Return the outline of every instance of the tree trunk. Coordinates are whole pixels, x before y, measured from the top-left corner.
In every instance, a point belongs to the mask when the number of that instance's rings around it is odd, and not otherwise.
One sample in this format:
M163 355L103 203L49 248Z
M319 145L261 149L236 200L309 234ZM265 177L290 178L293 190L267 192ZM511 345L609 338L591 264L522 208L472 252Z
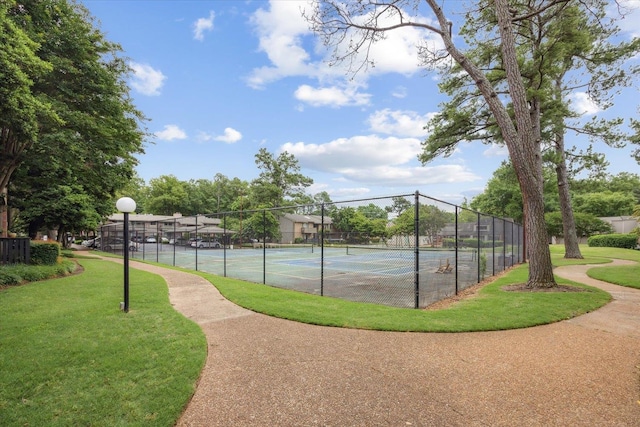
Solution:
M8 218L9 220L8 209L7 188L0 188L0 196L1 200L0 207L0 237L8 237Z
M529 259L529 275L527 286L531 288L543 288L556 286L551 259L544 215L542 163L539 137L540 117L538 103L529 104L518 62L508 0L494 0L495 11L501 38L502 58L514 112L514 121L506 109L504 101L496 92L485 74L475 64L468 60L454 44L449 31L449 24L437 0L426 0L436 16L440 27L440 35L449 54L473 79L495 118L505 142L521 188L525 221L527 255Z
M558 158L558 162L556 166L557 180L560 207L562 216L564 245L565 247L565 258L580 259L584 259L580 251L572 205L568 178L567 174L566 161L564 147L564 133L557 135L556 147Z

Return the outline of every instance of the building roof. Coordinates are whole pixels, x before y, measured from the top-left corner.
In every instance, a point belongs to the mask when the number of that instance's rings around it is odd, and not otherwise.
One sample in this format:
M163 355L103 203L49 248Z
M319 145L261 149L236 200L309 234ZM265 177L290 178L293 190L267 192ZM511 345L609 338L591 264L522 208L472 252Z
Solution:
M312 215L290 214L284 214L284 218L297 223L304 223L311 222L315 224L322 224L322 217L318 215ZM328 216L324 216L324 224L332 224L332 219Z
M180 226L196 226L196 216L183 217L178 215L173 215L169 216L165 215L141 214L130 214L128 219L132 222L145 222L149 223L154 222L175 222ZM221 219L215 218L210 218L203 215L197 215L197 225L218 225L222 222ZM115 213L108 217L108 222L116 223L120 223L124 221L124 213Z

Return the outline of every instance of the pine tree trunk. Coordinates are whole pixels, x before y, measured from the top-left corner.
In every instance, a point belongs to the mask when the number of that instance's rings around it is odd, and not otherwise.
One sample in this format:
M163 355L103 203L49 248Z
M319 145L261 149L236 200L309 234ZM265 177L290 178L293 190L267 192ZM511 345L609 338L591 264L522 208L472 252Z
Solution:
M516 172L523 196L527 253L529 260L529 275L527 286L531 288L543 288L556 286L553 271L544 216L544 207L542 187L542 163L540 149L540 118L539 103L530 104L522 79L522 75L519 65L511 13L508 0L493 0L501 40L502 60L513 108L513 118L507 110L503 101L485 74L454 45L448 29L450 24L436 0L426 0L434 12L441 28L440 34L447 50L452 57L469 75L473 79L495 118L509 152L510 158Z
M580 251L572 205L568 178L567 174L566 161L564 147L564 134L559 134L557 139L556 146L558 158L558 164L556 165L557 181L560 207L562 216L563 228L563 234L565 250L564 258L583 259Z

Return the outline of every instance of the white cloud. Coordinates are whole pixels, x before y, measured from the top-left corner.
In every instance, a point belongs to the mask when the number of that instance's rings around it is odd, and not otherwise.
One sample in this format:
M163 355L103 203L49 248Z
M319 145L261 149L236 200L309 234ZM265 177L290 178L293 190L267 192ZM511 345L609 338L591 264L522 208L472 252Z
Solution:
M640 0L620 0L617 2L611 2L609 9L609 14L616 22L616 23L622 31L628 33L631 38L640 36L640 27L637 22L640 22ZM621 12L623 15L622 20L620 14Z
M596 114L602 110L590 99L587 93L581 92L577 92L572 94L571 94L569 98L574 111L580 115L592 115Z
M259 50L267 54L271 65L254 69L248 80L249 85L258 89L266 84L284 77L289 76L313 74L313 68L307 63L310 57L303 46L303 37L311 35L308 25L301 15L300 8L307 2L291 1L270 1L268 10L260 8L252 15L251 23L255 26L259 39Z
M253 70L247 81L251 87L261 88L269 83L285 77L296 76L305 76L323 81L339 78L343 79L353 71L346 60L344 64L328 65L329 53L322 44L320 38L314 36L301 13L303 9L309 11L312 6L308 1L280 1L270 0L268 9L257 9L250 22L254 25L259 38L259 50L267 54L270 64ZM414 27L405 27L388 32L384 38L378 41L369 49L360 49L363 53L353 59L355 69L366 59L375 63L368 70L368 75L390 73L412 74L419 70L418 46L426 43L440 46L441 42L435 34L429 31ZM343 46L338 47L338 55L344 54L351 36L347 33ZM367 76L360 73L355 77L360 80L366 80ZM392 18L386 18L380 25L390 24ZM428 22L426 18L417 17L417 21ZM358 16L353 20L362 20Z
M280 148L292 154L299 160L301 165L319 170L338 172L359 165L366 167L403 164L415 159L420 149L420 140L413 138L400 139L395 137L381 138L375 135L359 136L349 138L342 138L323 144L287 143Z
M131 86L140 93L151 96L160 95L160 88L163 86L164 82L167 78L161 71L155 69L149 65L130 62L130 66L132 69L134 74L131 81Z
M427 134L424 127L435 113L428 113L422 116L412 111L405 111L385 109L374 112L369 116L368 120L371 130L375 132L404 137L426 138Z
M206 142L212 140L223 142L228 144L232 144L237 142L242 139L242 134L238 131L232 128L227 127L222 135L215 135L209 134L205 132L200 132L197 136L197 140L200 142Z
M155 133L155 135L158 139L167 141L187 139L187 134L181 129L176 125L171 124L169 125L165 125L163 130Z
M224 134L216 137L214 138L216 141L220 141L228 144L232 144L237 142L242 139L242 134L233 128L228 127L224 129Z
M211 10L208 18L200 18L193 24L194 30L194 39L201 41L205 40L204 39L204 33L212 30L214 26L213 23L215 16L215 12Z
M369 105L371 94L360 93L353 87L343 89L335 86L331 87L318 88L314 88L308 85L301 85L296 91L294 95L296 99L315 107L324 106L338 107L347 106L354 106Z
M402 99L406 97L407 95L407 88L403 86L399 86L395 88L394 89L391 94L393 97Z
M343 172L349 179L356 181L366 182L372 185L386 186L413 185L423 188L427 185L451 183L473 182L481 178L461 165L449 164L451 165L444 165L424 167L409 167L405 168L390 166L380 166L372 168L356 169L350 170Z
M506 145L497 144L493 143L484 152L483 150L483 155L486 157L501 157L508 156L509 154Z
M466 169L465 165L456 165L452 164L426 167L413 166L409 163L415 163L417 154L421 151L420 140L415 138L398 138L392 137L382 138L373 135L339 139L323 144L287 143L280 148L295 156L302 167L318 171L339 174L348 180L366 183L370 185L391 186L422 185L440 183L466 182L478 180L478 176Z

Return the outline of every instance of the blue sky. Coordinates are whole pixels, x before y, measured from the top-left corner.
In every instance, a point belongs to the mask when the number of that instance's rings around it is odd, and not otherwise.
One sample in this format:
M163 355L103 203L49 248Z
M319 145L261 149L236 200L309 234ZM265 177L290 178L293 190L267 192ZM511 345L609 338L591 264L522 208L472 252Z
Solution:
M150 120L147 128L153 135L144 155L139 157L138 174L148 183L150 179L171 174L181 180L212 179L217 173L250 181L259 175L253 157L263 147L276 155L285 150L297 157L303 173L315 180L308 194L328 191L333 201L415 192L456 203L480 193L493 172L507 156L506 149L474 143L461 144L453 155L422 166L416 157L426 136L423 126L445 98L437 90L437 76L419 67L415 43L434 36L414 29L398 31L371 51L377 67L354 78L342 67L329 67L327 52L299 14L305 2L293 0L267 1L221 1L83 0L90 11L109 40L121 44L135 73L129 82L136 105ZM607 116L635 114L638 110L638 81L619 96ZM610 172L639 172L629 150L604 150L611 163ZM634 14L619 22L625 37L637 36L640 31L640 0L625 3L635 8ZM596 112L584 94L576 92L572 104L588 118ZM567 145L583 143L568 136ZM463 2L450 2L458 8Z

